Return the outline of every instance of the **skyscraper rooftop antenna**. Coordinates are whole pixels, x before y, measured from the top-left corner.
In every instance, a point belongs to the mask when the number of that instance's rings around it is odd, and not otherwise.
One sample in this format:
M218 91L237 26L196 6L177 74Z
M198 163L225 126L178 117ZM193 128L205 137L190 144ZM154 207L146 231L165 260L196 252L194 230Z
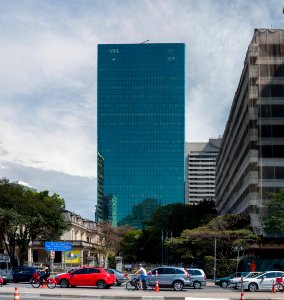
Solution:
M147 40L141 43L142 44L147 43L149 40ZM283 9L284 9L284 8L283 7Z

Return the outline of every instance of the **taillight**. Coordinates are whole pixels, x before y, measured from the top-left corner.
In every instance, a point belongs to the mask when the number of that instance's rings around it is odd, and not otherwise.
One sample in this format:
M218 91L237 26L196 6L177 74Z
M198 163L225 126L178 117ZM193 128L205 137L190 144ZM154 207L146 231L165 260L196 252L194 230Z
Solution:
M204 273L204 279L206 282L206 275Z
M125 272L124 275L125 279L127 276L127 274Z

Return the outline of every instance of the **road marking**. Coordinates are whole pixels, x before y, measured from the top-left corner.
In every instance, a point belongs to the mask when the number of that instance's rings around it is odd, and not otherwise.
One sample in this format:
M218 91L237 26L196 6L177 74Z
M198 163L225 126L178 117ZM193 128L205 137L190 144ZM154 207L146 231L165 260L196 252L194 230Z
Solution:
M189 297L185 297L185 300L231 300L228 298L203 298Z
M142 298L141 296L142 300L164 300L164 296L142 296Z

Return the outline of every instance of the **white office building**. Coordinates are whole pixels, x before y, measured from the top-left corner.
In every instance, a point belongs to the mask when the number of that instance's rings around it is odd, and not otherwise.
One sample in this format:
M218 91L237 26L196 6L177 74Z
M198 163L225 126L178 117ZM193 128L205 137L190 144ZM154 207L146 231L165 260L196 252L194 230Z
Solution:
M185 197L186 203L191 204L197 204L201 201L205 199L215 199L215 174L216 158L219 152L221 142L221 138L212 138L206 143L198 143L200 142L192 143L186 143L185 147L186 155L186 160L185 164L186 168L185 172L186 176L185 185Z

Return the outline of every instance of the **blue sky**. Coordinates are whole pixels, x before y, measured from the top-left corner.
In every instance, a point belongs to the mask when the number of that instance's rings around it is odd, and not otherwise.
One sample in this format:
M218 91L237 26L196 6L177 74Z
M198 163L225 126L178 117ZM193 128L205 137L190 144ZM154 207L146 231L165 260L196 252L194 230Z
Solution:
M222 135L241 72L246 51L253 34L254 28L283 28L284 16L282 12L283 1L277 0L198 0L143 0L107 0L48 1L38 0L31 1L20 0L8 1L0 0L0 105L1 109L0 126L0 177L7 177L10 181L19 180L27 182L40 190L46 189L60 194L65 200L67 208L89 218L93 218L94 206L96 199L96 109L97 43L140 43L146 40L153 42L186 42L186 141L206 141L210 137Z

